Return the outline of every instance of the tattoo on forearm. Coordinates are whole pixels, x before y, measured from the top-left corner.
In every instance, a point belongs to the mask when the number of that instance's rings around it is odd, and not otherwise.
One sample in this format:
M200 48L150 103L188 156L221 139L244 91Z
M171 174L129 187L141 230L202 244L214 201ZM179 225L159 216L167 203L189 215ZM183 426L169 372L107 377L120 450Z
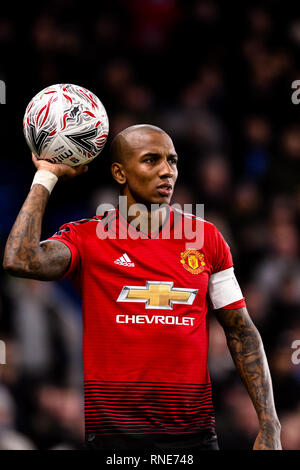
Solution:
M8 267L14 275L21 277L25 277L43 280L52 280L61 275L66 269L70 260L70 252L68 248L61 243L50 242L40 243L42 220L49 197L49 193L47 189L40 185L36 185L31 190L15 222L7 241L4 256L4 266Z
M217 316L225 331L228 346L234 362L247 389L256 410L260 422L260 426L264 427L265 431L261 437L265 442L260 443L268 448L274 448L274 427L278 422L273 397L272 384L268 365L260 335L249 316L246 308L232 310L221 310L216 312Z

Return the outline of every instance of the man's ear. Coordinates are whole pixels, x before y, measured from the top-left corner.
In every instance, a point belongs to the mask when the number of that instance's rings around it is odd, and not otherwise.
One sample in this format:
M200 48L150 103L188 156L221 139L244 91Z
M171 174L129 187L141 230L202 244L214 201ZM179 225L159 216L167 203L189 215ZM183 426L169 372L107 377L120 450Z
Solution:
M118 184L122 185L126 183L126 177L125 170L122 164L122 163L117 162L113 162L111 166L111 172L113 177L116 181Z

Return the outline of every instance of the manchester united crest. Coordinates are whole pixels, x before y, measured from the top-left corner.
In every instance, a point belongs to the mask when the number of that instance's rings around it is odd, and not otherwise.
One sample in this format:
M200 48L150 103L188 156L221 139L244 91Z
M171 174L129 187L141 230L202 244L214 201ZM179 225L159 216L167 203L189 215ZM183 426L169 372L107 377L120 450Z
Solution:
M181 253L181 259L180 261L184 268L193 274L197 274L202 273L205 267L204 254L192 249L189 249Z

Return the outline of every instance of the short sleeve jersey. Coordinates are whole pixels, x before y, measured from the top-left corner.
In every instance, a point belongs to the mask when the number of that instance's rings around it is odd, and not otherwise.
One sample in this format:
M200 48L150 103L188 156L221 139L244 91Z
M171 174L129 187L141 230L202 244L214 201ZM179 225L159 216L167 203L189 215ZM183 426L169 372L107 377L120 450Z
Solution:
M189 440L206 430L215 431L215 420L211 394L211 383L207 366L208 342L208 311L209 305L208 284L212 275L232 268L233 262L229 247L220 233L213 224L170 208L165 224L157 234L138 233L116 209L99 216L65 224L51 239L60 241L70 248L72 256L70 265L64 277L68 277L81 295L83 312L83 353L85 396L85 415L86 437L96 436L113 442L113 438L153 439L161 443L168 439ZM198 248L190 247L184 227L187 220L191 231L204 234ZM238 308L244 306L244 300L241 296L223 308Z

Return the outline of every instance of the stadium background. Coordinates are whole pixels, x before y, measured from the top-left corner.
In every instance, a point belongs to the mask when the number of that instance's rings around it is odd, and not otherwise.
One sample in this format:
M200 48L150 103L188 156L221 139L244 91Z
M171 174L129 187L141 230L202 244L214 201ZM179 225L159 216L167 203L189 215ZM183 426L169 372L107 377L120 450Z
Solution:
M34 171L22 132L22 118L27 103L39 91L50 84L66 82L79 84L95 92L104 103L110 119L110 140L121 129L135 123L152 123L165 129L173 139L180 157L178 181L173 202L205 204L205 216L221 230L232 248L238 278L247 301L249 311L262 336L271 370L276 404L282 426L282 440L285 449L300 449L300 366L292 363L292 342L300 339L300 232L300 107L292 103L292 82L300 78L300 18L293 9L292 2L267 1L234 3L211 0L178 1L174 0L117 0L77 6L69 0L56 0L16 14L13 7L1 5L0 30L1 67L0 76L7 86L6 104L1 106L0 236L2 253L7 236L30 187ZM0 293L0 339L6 342L6 365L0 365L0 449L80 448L83 431L80 302L69 282L47 283L12 278L2 271ZM232 363L223 332L211 315L210 369L213 385L217 427L221 449L250 449L257 433L257 420L253 407ZM43 238L50 236L65 222L93 215L101 201L115 201L116 187L111 184L107 144L102 155L91 164L89 172L80 178L57 186L51 196L43 227Z

